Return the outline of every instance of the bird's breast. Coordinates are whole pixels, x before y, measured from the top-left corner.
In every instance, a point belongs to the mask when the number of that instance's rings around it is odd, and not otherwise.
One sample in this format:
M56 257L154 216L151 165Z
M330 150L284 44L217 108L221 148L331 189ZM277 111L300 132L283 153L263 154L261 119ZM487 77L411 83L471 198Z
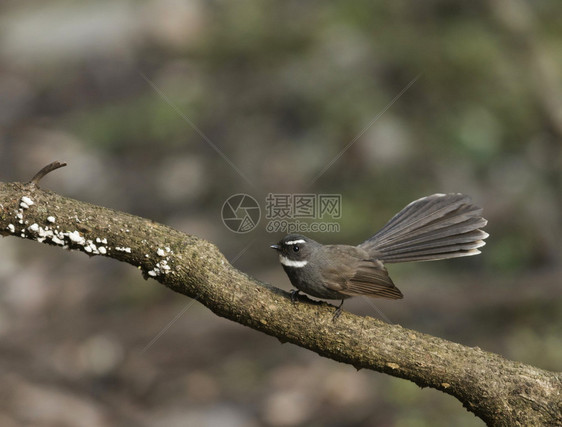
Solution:
M334 290L327 288L323 282L320 274L314 270L313 266L309 264L305 266L298 268L282 265L293 286L305 293L318 298L327 299L344 299L349 297L348 295L342 294Z

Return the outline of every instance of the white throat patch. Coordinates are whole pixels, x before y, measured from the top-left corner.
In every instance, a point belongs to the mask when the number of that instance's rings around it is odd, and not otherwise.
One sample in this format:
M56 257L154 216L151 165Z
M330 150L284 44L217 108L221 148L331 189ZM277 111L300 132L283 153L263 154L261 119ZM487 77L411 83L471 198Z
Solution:
M302 268L308 264L308 261L304 260L303 261L291 260L286 257L279 255L279 259L281 264L288 267L298 268Z

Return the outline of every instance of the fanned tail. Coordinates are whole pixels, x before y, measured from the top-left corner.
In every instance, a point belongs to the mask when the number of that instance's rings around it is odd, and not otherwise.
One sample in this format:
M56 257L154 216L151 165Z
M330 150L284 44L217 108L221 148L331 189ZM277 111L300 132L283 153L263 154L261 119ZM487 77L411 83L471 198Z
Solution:
M378 232L358 246L368 251L373 258L389 263L412 261L427 261L475 255L480 253L479 248L485 245L484 241L489 235L481 229L487 224L487 220L482 217L482 209L472 203L469 197L461 194L435 194L414 201L397 214Z

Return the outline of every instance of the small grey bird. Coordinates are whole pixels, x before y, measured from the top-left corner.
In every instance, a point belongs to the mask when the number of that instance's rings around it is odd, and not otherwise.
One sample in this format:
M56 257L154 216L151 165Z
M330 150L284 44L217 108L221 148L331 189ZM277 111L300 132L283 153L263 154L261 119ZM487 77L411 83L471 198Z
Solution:
M390 278L384 264L413 261L427 261L476 255L480 253L479 248L485 245L484 240L490 235L481 230L488 222L481 216L483 210L472 203L468 196L461 194L435 194L413 201L391 219L381 230L358 246L342 245L323 245L302 235L289 234L271 248L278 250L279 259L292 284L298 289L292 291L291 297L294 301L300 291L321 299L337 299L341 301L334 315L334 320L339 316L345 299L357 295L394 299L402 299L403 295Z

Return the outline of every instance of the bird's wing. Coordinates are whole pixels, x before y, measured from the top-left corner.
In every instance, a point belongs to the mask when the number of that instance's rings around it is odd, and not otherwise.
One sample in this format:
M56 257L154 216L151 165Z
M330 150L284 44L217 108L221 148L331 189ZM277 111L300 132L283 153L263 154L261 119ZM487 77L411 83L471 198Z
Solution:
M350 296L362 295L393 299L401 299L403 296L399 289L394 285L381 261L370 259L365 259L366 255L363 251L351 246L335 245L326 249L334 252L333 257L339 260L338 266L333 266L326 268L322 275L324 284L328 288Z
M348 281L346 289L339 291L342 293L352 295L364 295L372 297L376 297L394 299L401 299L403 296L399 289L395 286L381 262L376 260L363 260L357 266L355 273Z

